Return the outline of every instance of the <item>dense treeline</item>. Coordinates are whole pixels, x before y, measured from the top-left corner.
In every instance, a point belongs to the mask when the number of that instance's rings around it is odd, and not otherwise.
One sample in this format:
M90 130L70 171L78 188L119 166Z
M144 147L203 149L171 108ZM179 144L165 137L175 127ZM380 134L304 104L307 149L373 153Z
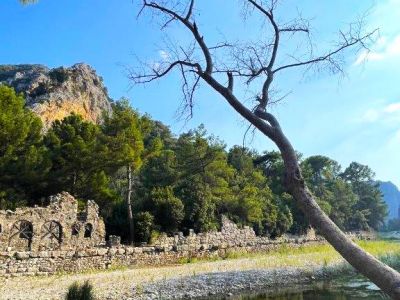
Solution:
M303 233L308 227L308 222L296 207L290 195L286 193L283 184L284 174L283 162L278 152L271 151L260 154L246 148L235 146L227 151L223 142L207 133L202 126L176 137L170 131L168 127L146 115L140 115L124 100L114 103L112 116L105 115L103 125L97 125L84 121L80 116L73 114L57 122L44 134L40 119L24 107L24 99L8 87L0 86L0 209L11 209L26 205L45 205L49 195L64 191L68 191L83 203L87 199L93 199L99 204L106 224L108 234L121 235L124 240L147 241L158 232L186 231L191 228L201 232L219 228L219 216L224 213L237 223L252 226L258 234L274 238L286 232ZM301 160L305 179L324 211L344 230L379 229L386 215L386 207L377 186L373 184L374 174L368 166L352 163L344 170L332 159L322 156L313 156Z

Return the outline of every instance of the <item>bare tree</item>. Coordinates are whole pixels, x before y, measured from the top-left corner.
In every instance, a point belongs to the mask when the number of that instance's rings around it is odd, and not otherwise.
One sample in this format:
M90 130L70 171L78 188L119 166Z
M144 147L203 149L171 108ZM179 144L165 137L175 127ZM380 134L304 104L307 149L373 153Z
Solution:
M269 110L270 105L278 99L272 87L276 75L286 70L302 67L307 69L316 68L336 73L343 72L343 51L352 48L356 50L368 49L368 44L373 42L376 31L363 34L363 21L351 24L346 32L340 31L337 43L324 53L315 55L310 41L307 55L290 55L288 63L281 64L280 53L282 41L286 35L306 35L302 40L309 41L310 27L307 21L300 17L281 25L274 16L278 0L243 0L246 19L254 15L264 18L265 24L263 30L271 35L267 40L256 43L241 43L237 41L231 43L224 41L216 45L208 45L196 22L195 1L148 1L144 0L139 15L146 11L150 12L155 19L162 21L161 30L165 29L174 22L179 24L191 34L192 42L185 46L179 44L171 47L167 58L155 64L147 64L140 69L131 70L130 77L133 82L139 84L147 83L161 78L176 70L180 72L182 79L182 90L184 98L184 106L191 116L195 93L200 83L204 82L225 99L231 107L259 131L274 142L281 152L285 167L285 186L310 222L326 239L352 266L363 274L394 299L400 299L400 274L363 250L343 233L320 208L304 182L295 151L276 118ZM255 96L256 103L250 107L236 96L234 89L236 83L247 89L249 85L259 85L259 91Z

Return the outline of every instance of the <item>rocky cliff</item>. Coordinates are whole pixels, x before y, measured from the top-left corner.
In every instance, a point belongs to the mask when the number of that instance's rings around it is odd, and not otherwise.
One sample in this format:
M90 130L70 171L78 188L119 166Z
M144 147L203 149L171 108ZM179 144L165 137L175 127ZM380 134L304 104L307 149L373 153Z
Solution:
M0 65L0 82L13 87L16 91L24 94L26 98L26 105L33 111L39 115L43 122L45 128L48 128L54 120L61 119L73 112L82 115L84 119L93 122L100 123L103 112L110 112L110 99L102 80L90 66L80 63L68 68L61 67L50 69L42 65Z
M391 182L379 182L379 186L382 193L384 197L384 199L388 207L388 211L389 213L387 218L388 220L392 219L396 219L400 218L400 191L396 185L395 185Z

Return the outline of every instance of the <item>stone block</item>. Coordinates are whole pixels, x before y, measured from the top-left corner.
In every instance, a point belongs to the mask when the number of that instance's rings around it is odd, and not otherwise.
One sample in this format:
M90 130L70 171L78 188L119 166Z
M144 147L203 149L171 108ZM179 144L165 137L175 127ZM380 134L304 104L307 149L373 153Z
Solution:
M117 253L117 249L113 248L109 248L108 251L108 255L113 256Z
M135 247L134 249L133 247L133 251L135 254L139 254L143 253L143 248L139 247Z
M125 249L123 248L118 248L117 250L117 254L121 255L125 254Z
M52 267L46 266L40 266L39 268L39 272L51 273L55 271L54 270Z
M16 259L20 260L24 260L29 258L30 257L30 253L28 252L16 252L15 255Z
M107 254L108 250L107 248L99 248L98 250L97 248L96 255L101 256L105 256Z

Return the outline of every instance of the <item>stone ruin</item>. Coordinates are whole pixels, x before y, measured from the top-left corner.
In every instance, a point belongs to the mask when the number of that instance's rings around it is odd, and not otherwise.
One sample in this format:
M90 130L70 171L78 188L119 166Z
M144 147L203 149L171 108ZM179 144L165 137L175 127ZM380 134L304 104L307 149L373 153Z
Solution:
M191 229L188 236L184 236L183 232L179 232L172 236L168 236L164 233L159 236L158 239L153 242L151 246L153 246L164 251L200 251L225 248L243 247L257 244L263 237L257 237L253 229L248 226L243 226L243 228L239 228L235 223L222 214L221 219L221 231L215 231L196 233Z
M78 212L78 201L68 193L64 192L51 197L49 206L45 207L23 208L18 208L14 211L0 211L0 251L32 251L55 250L76 250L89 248L104 245L105 237L105 226L101 217L99 217L99 209L97 204L92 201L88 201L84 212Z
M310 230L307 235L299 236L286 235L274 240L265 237L257 236L252 228L247 226L240 227L222 215L220 231L196 233L192 230L186 236L181 233L177 233L173 236L162 235L151 244L138 247L120 244L120 237L110 235L108 245L105 244L105 228L103 220L99 216L98 206L92 201L88 201L85 212L78 212L78 202L69 193L62 193L50 198L52 203L47 207L21 208L14 211L0 211L0 278L4 277L28 275L43 275L56 274L60 272L80 272L86 270L101 270L114 267L149 266L175 264L190 258L225 257L230 251L259 252L266 252L277 249L283 245L290 247L300 247L307 243L326 243L323 239L315 235L314 231ZM353 238L363 238L358 235Z

